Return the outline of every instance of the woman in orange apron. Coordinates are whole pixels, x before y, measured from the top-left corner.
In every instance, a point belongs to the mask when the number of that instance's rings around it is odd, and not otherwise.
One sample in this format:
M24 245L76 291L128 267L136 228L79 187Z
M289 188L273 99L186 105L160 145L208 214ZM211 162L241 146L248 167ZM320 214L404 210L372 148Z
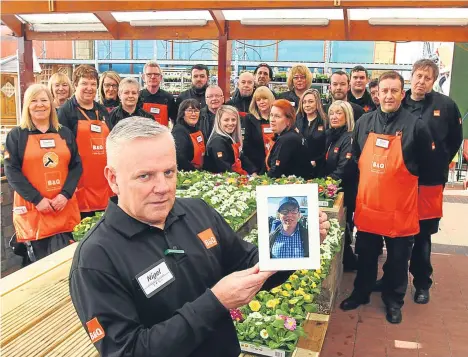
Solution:
M326 130L328 126L328 118L322 106L320 94L316 89L308 89L303 95L299 102L299 106L296 117L296 126L307 141L309 169L310 171L308 176L312 178L323 177L325 159L326 143Z
M252 172L252 165L242 152L242 138L239 113L235 107L227 105L223 105L218 110L216 114L213 132L208 140L206 148L205 169L213 173L232 172L236 172L242 175L246 175Z
M70 129L75 136L83 167L83 173L78 185L76 194L82 218L89 216L94 216L95 212L105 210L112 192L104 175L104 169L106 165L106 139L110 131L106 123L108 115L106 108L94 101L98 85L98 75L94 67L87 65L80 65L74 72L72 81L75 88L75 95L61 107L58 113L59 122Z
M273 145L273 140L274 134L270 126L269 118L272 105L275 100L273 93L266 87L262 86L255 90L250 106L249 111L244 121L245 131L243 146L243 151L245 155L252 163L254 167L253 171L259 174L265 172L265 159L267 154Z
M390 71L381 75L379 79L379 97L381 105L378 109L362 117L356 124L353 139L353 156L358 160L359 174L359 182L354 222L358 230L356 249L358 256L358 267L352 295L343 301L340 306L343 310L350 310L367 303L377 278L378 258L381 246L382 237L384 237L387 249L387 262L384 268L386 277L383 284L382 299L386 307L386 319L391 323L400 323L402 319L401 309L408 284L408 263L415 236L419 231L418 196L418 177L423 178L429 174L432 157L432 139L426 124L401 107L401 102L404 96L404 80L398 72Z
M121 79L118 73L114 71L106 71L101 74L98 93L99 93L99 102L106 108L109 113L115 108L119 106L120 102L118 95L118 90Z
M189 171L201 170L203 167L203 161L205 153L205 139L201 130L198 129L197 125L199 121L200 113L200 105L198 101L194 99L186 99L181 103L176 124L172 131L176 146L176 154L178 170Z
M282 99L274 101L270 115L270 125L274 134L274 144L266 156L265 162L268 176L272 178L278 178L283 175L287 176L292 175L307 178L308 168L308 154L306 141L299 132L295 125L296 117L294 108L288 100Z
M82 172L82 167L75 140L70 130L59 125L51 93L44 85L34 84L29 87L25 93L21 124L10 131L6 139L5 170L8 181L14 190L13 221L16 233L16 239L19 244L24 243L28 248L28 257L24 257L23 262L38 260L70 244L73 240L72 232L74 228L80 221L80 216L75 191L77 184Z

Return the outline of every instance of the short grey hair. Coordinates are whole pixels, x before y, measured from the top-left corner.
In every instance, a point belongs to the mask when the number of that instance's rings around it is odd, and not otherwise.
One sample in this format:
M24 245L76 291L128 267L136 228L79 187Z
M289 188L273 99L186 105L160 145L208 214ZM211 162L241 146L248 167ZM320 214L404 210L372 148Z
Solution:
M118 156L119 151L124 144L139 138L153 138L168 133L170 134L170 130L165 126L152 119L136 116L132 116L118 122L116 126L112 129L106 140L106 144L107 164L111 166L114 161L114 158ZM169 136L174 140L173 139L172 135Z
M139 92L141 88L140 85L140 83L135 78L131 77L126 77L120 81L118 91L118 95L120 95L122 93L123 89L124 86L129 85L133 85L137 87L137 91Z
M438 66L433 60L427 59L420 59L413 64L411 75L414 75L415 72L420 69L423 70L430 68L434 77L434 81L438 79L439 74L439 70Z
M144 66L143 69L144 74L143 72L144 75L146 72L147 67L153 67L160 68L158 69L162 72L160 65L155 61L153 60L148 61Z

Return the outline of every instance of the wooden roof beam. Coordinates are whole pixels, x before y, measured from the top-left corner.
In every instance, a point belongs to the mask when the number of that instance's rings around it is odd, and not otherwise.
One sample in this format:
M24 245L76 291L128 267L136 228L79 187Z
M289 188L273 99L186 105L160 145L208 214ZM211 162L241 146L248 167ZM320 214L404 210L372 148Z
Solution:
M118 39L119 37L119 24L114 17L111 12L102 11L99 11L94 13L94 14L101 22L107 29L110 34L112 35L113 39Z
M14 15L8 14L2 14L1 16L1 20L13 33L16 37L23 37L24 29L23 23Z
M268 0L202 0L198 1L188 0L165 0L117 1L104 0L99 1L54 0L54 13L93 13L102 11L113 12L143 11L200 10L228 10L275 9L338 9L391 8L456 8L460 7L468 8L468 0L417 0L413 1L403 0L317 0L301 0L297 1L281 0L272 1ZM31 14L50 13L49 0L2 0L2 14Z
M345 40L349 40L350 36L350 18L349 9L343 9L343 14L344 30L344 34Z
M227 23L224 14L222 10L209 10L209 12L215 22L219 32L220 36L226 34L227 28Z

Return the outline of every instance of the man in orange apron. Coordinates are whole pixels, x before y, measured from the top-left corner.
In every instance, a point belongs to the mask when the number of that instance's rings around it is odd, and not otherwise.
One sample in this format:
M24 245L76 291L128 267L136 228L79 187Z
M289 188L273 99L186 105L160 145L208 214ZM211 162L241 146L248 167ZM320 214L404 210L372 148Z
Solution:
M140 93L140 97L143 104L143 110L153 115L154 119L163 125L168 126L170 117L174 125L176 119L177 111L173 95L170 93L160 88L160 86L163 76L160 66L154 61L150 61L145 64L143 71L142 78L145 83L145 88Z
M413 283L416 289L414 297L414 301L419 304L425 304L429 302L429 290L432 284L431 276L433 271L431 263L431 235L437 233L442 215L443 193L444 186L448 179L448 171L450 162L460 147L463 139L461 115L455 102L445 95L432 91L433 85L438 76L438 66L431 60L423 59L414 63L412 71L411 90L407 91L402 106L407 110L424 121L428 125L435 144L434 156L431 168L431 175L425 179L419 178L419 205L420 233L416 235L411 257L409 269L414 278ZM383 281L379 281L375 290L380 290Z
M354 131L353 142L354 157L358 160L359 174L359 182L354 221L358 231L356 252L359 256L357 273L352 294L340 304L342 310L350 310L368 302L377 277L378 257L383 236L387 246L387 263L384 268L387 277L384 282L382 298L386 306L388 322L399 323L402 319L401 310L408 282L408 264L415 235L419 233L418 198L418 177L425 178L428 173L432 157L432 139L426 124L402 108L401 103L405 94L403 90L404 80L396 71L388 71L379 77L379 90L380 108L364 116L358 121Z

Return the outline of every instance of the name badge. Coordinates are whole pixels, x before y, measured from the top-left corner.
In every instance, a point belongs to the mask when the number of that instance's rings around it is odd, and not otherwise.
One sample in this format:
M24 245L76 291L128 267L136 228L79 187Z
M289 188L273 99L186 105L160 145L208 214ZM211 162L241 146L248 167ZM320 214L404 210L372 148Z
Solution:
M40 147L43 148L55 148L55 140L53 139L41 139L40 142Z
M202 136L198 136L197 138L197 142L200 143L203 141L203 137Z
M265 127L263 130L263 131L265 134L269 134L273 133L272 129L270 128L272 127Z
M318 131L323 131L324 129L324 127L322 126L318 126Z
M101 133L102 131L102 130L101 126L97 125L91 124L91 132Z
M150 113L154 114L158 114L160 113L160 109L156 107L152 107L151 109L150 107Z
M389 146L389 140L381 139L382 138L377 138L376 142L376 146L384 148L388 148Z
M27 213L27 209L26 206L18 206L13 209L13 213L15 214L19 214L19 215Z
M433 113L434 116L440 117L440 110L434 110Z
M150 267L146 269L136 277L138 283L148 299L151 297L174 281L175 279L172 273L168 267L164 259L162 259Z

